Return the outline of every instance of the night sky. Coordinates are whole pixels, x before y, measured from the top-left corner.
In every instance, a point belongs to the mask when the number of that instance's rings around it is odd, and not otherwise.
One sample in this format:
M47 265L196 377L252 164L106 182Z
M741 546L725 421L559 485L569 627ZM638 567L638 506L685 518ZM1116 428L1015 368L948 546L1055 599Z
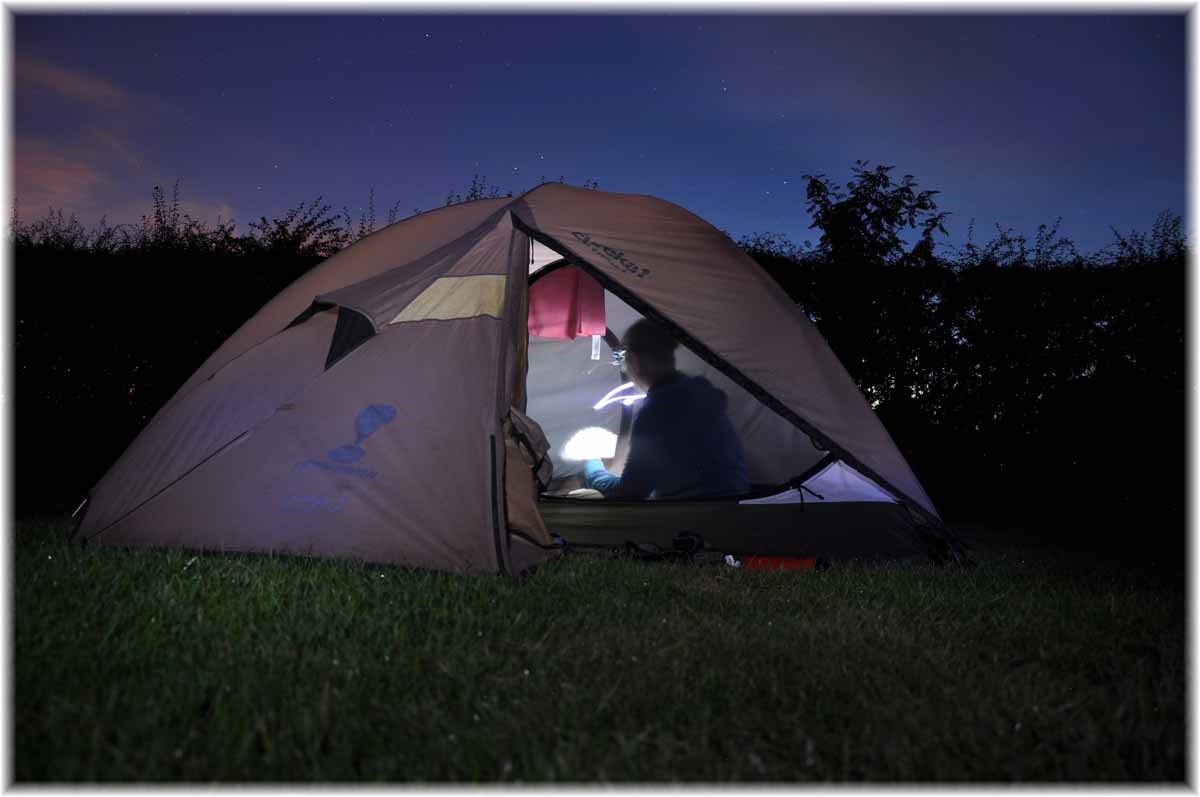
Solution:
M465 191L475 173L517 193L545 179L593 180L604 190L652 194L679 203L733 235L781 231L798 243L811 238L802 174L821 173L844 185L855 159L890 164L940 194L952 245L964 242L969 220L976 218L977 240L990 239L996 222L1032 236L1037 225L1063 217L1061 230L1089 252L1113 240L1109 228L1148 230L1159 211L1185 212L1185 19L1182 15L834 16L801 13L747 16L423 16L387 9L347 16L147 15L131 16L16 15L13 22L15 188L23 220L40 217L50 205L77 213L82 221L136 222L149 208L151 188L180 181L184 209L196 217L247 222L317 198L358 215L373 187L380 221L396 203L402 216L443 205L450 190Z

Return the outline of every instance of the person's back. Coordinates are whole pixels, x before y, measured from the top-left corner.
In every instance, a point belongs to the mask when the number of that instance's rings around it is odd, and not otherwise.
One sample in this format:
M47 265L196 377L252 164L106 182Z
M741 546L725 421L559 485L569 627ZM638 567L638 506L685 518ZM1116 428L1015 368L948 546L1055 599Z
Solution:
M609 497L674 499L736 494L749 489L741 443L726 414L726 396L703 378L682 374L674 369L673 340L650 322L641 321L627 332L627 365L633 379L648 393L631 428L630 451L621 477L609 473L596 461L589 462L585 469L586 484Z

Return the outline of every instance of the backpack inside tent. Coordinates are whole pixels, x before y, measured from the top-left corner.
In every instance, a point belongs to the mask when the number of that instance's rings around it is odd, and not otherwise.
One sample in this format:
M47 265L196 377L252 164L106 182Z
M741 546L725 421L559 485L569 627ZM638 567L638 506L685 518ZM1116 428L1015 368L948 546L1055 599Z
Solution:
M82 539L99 544L166 546L351 558L465 572L522 573L560 552L552 534L578 545L668 544L681 531L700 535L710 548L733 554L868 559L954 554L960 548L895 444L812 322L750 257L712 226L676 205L653 197L615 194L550 183L517 197L479 200L412 216L362 239L298 278L229 337L158 412L90 493L80 525ZM716 388L743 453L748 488L735 495L606 499L580 478L584 459L599 459L620 476L643 400L624 370L621 342L631 324L649 318L677 340L676 367Z

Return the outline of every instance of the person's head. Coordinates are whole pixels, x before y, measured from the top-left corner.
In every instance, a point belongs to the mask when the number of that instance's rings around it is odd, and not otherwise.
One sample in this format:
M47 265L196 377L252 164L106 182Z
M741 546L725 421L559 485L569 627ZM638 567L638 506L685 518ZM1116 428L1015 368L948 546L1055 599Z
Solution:
M678 343L663 327L647 319L642 319L631 325L626 332L622 342L625 350L625 369L636 386L642 390L648 390L663 379L676 373L674 351Z

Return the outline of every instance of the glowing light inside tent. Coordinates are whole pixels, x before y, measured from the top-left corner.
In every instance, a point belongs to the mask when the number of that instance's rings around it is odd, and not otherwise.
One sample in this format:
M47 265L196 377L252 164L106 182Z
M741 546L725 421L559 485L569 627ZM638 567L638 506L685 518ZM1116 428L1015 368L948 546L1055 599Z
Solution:
M620 401L626 406L630 406L636 401L646 398L645 394L639 393L631 395L619 395L621 392L635 387L634 382L627 382L614 389L609 391L602 399L593 406L593 410L599 410L608 405Z
M614 433L600 427L587 427L575 433L562 448L562 459L570 461L610 458L614 456L617 441L617 437Z

